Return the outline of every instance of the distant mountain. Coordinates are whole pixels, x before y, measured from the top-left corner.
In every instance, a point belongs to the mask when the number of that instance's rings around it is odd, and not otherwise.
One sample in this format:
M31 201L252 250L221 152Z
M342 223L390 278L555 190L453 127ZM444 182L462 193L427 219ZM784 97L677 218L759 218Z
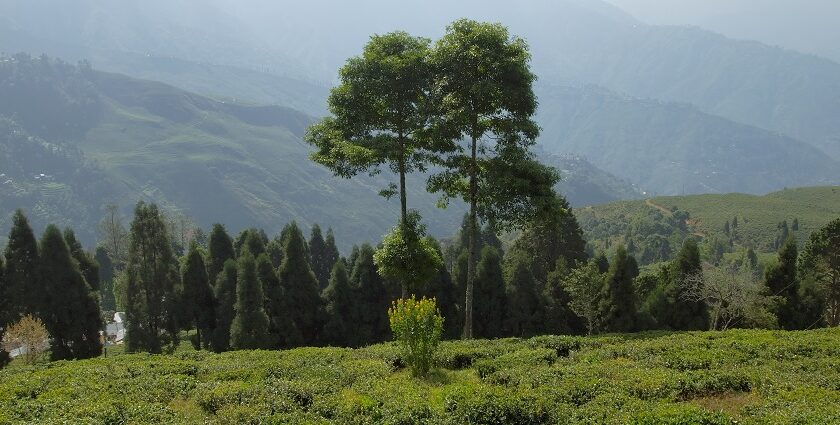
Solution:
M282 103L316 113L305 100L297 99L291 80L308 80L324 86L335 80L337 68L350 56L358 54L371 34L400 29L437 39L450 21L462 17L501 22L530 42L535 70L544 84L594 84L637 97L692 104L704 112L780 133L813 145L840 161L840 63L754 42L738 41L696 28L647 25L615 7L598 0L533 0L513 8L508 0L427 0L344 2L325 0L298 2L211 0L197 3L184 0L150 0L140 3L87 0L74 2L72 7L59 0L0 0L0 50L42 52L73 59L90 58L96 67L164 81L206 94L229 96L263 103L267 96L275 98L268 103ZM290 78L285 82L233 70L264 72ZM191 65L173 66L172 60L188 61ZM226 71L215 71L213 66L225 66Z
M579 87L542 85L538 119L543 128L539 143L549 152L579 154L590 160L595 166L637 185L644 190L663 194L744 192L760 194L790 186L840 184L840 162L830 159L817 149L790 137L707 114L690 105L639 99L617 94L594 86Z
M378 191L387 185L387 173L374 178L363 176L349 180L339 179L307 158L311 148L300 140L312 117L286 107L249 105L211 99L163 84L71 65L45 57L32 58L23 54L0 59L0 234L5 234L12 210L23 207L39 229L49 222L75 227L86 243L92 243L103 204L116 201L128 216L137 200L155 201L167 210L184 212L205 228L216 221L226 224L231 232L256 225L273 234L291 219L306 227L315 223L334 227L341 248L367 240L376 241L397 221L398 203L378 197ZM631 186L579 159L547 156L548 162L560 168L565 178L558 189L568 192L573 206L639 196ZM458 202L445 211L434 207L438 196L426 193L423 175L409 178L409 206L420 210L433 235L449 235L457 228L464 210Z

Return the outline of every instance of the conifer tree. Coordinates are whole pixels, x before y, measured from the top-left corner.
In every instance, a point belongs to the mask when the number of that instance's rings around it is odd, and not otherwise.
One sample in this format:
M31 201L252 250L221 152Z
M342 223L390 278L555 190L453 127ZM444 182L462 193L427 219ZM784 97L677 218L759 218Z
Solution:
M539 313L540 301L537 284L528 266L527 260L522 257L517 257L512 262L507 276L506 301L507 305L505 322L507 330L511 335L519 337L527 337L535 335L541 318Z
M502 267L502 260L498 251L495 247L487 245L482 249L481 258L477 267L475 294L474 327L474 336L478 338L493 338L502 336L504 324L504 314L506 307L506 290Z
M337 261L333 267L327 288L322 292L327 320L324 326L323 338L325 343L336 346L348 346L351 342L351 336L356 334L354 317L355 299L352 286L345 266L343 262Z
M326 258L328 264L333 264L340 259L340 255L336 243L334 234L332 228L328 228L326 234L325 238L326 250L327 253Z
M232 240L222 224L214 224L210 235L209 244L209 249L207 263L207 272L209 281L214 284L219 274L223 269L226 261L235 258L235 253Z
M39 254L37 242L27 219L21 210L16 210L12 220L13 222L4 254L6 261L5 280L8 311L6 324L14 323L26 314L35 314L40 316L42 309L39 298L43 291L40 287L39 270Z
M312 228L309 243L310 256L312 269L316 276L319 282L319 290L323 290L327 285L330 279L334 261L330 263L329 253L319 225L315 224Z
M295 341L295 344L310 344L315 341L319 331L320 310L321 310L317 279L310 268L308 260L308 253L303 236L296 223L291 222L284 246L284 257L280 267L278 275L289 307L289 316L302 337L302 341Z
M770 291L770 295L780 297L783 301L776 312L779 326L786 330L796 329L799 325L798 321L799 299L798 295L799 287L799 282L797 271L798 252L795 238L790 235L779 251L777 262L766 269L765 274L765 283Z
M453 280L451 275L445 267L440 267L436 275L427 284L423 293L428 298L435 298L441 315L444 319L444 328L443 339L456 339L460 334L462 327L458 299L463 296L463 291L458 288ZM442 255L439 242L433 240L434 245L440 255Z
M40 243L41 250L40 263L42 292L38 295L43 301L41 314L45 326L50 335L51 360L90 358L101 354L102 348L99 337L99 332L102 327L99 307L93 292L86 282L59 229L54 225L48 225Z
M177 261L174 257L164 221L156 205L139 202L135 209L135 216L131 225L128 260L126 266L126 309L127 323L126 348L127 352L145 351L155 353L160 353L166 344L171 344L171 348L176 347L178 342L177 303L176 284L178 280Z
M812 280L821 295L825 322L832 327L840 325L840 217L828 223L817 231L812 233L801 255L799 267L800 276Z
M252 255L257 256L265 252L265 247L268 242L267 236L263 230L254 228L250 228L242 231L233 242L235 254L236 254L237 258L247 249Z
M231 327L235 313L234 306L236 299L237 277L237 262L233 259L228 259L224 264L222 270L218 275L214 288L214 297L216 301L215 307L216 324L211 342L211 348L216 352L222 352L230 349L230 337Z
M359 328L358 341L352 341L353 345L363 345L382 341L387 339L389 326L387 319L387 309L390 301L385 283L377 271L374 261L374 248L369 244L365 243L360 247L351 276L351 281L356 289L356 294L357 313L356 318Z
M234 318L231 325L230 336L230 344L233 349L250 349L267 348L269 339L269 319L265 311L263 289L258 277L255 259L248 249L245 249L238 261L238 268L236 298L236 302L234 306Z
M563 283L571 271L565 258L561 256L546 279L541 296L543 318L540 328L540 332L556 335L585 332L585 323L577 318L569 309L570 296L564 287Z
M182 300L179 307L183 315L185 328L197 330L195 337L191 342L196 349L209 349L212 333L215 326L215 301L202 254L197 242L193 241L190 245L186 258L181 271L181 281L183 293Z
M687 299L685 295L688 279L694 276L700 276L702 269L699 247L693 238L687 238L676 258L671 264L668 271L663 276L663 286L661 291L654 291L656 299L652 299L648 302L651 311L660 328L676 330L702 330L708 328L708 317L706 305L701 301Z
M286 301L284 290L280 283L279 278L268 253L263 253L257 259L257 275L263 287L265 311L269 319L269 339L268 348L286 348L292 346L291 341L301 341L300 333L294 327L288 314L289 308Z
M633 282L634 277L632 273L634 260L628 256L624 247L619 245L613 262L610 266L606 282L604 286L601 302L601 315L604 321L604 328L610 332L630 332L636 330L636 309Z
M116 300L114 290L114 279L115 277L113 263L106 248L100 245L96 248L94 259L99 266L99 288L100 304L103 311L116 311Z
M283 245L279 237L274 237L266 246L266 253L271 264L274 268L278 268L282 262L283 254Z
M100 287L99 266L95 259L85 252L82 246L78 241L73 230L69 228L65 228L64 233L64 238L70 251L72 257L77 261L79 268L83 275L88 285L95 291L99 291Z
M597 253L594 259L594 263L597 268L599 273L608 273L610 265L605 252L601 251Z

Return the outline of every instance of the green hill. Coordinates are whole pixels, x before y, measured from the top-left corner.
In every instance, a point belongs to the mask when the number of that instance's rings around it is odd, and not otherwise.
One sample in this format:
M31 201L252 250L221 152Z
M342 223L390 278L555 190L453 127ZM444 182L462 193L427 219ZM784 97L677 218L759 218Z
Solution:
M25 209L38 229L50 222L73 226L87 245L94 242L102 205L115 201L127 215L138 200L151 200L171 211L183 212L205 228L216 221L226 224L231 232L257 225L272 234L293 219L306 228L315 223L333 227L341 248L367 240L377 240L397 221L398 202L377 196L389 179L388 173L373 178L364 176L349 180L337 178L307 158L311 148L300 140L311 117L287 107L251 105L212 99L159 83L93 70L88 65L72 66L56 60L19 55L0 59L0 118L0 172L13 181L0 189L0 229L8 229L11 212L18 207ZM566 178L558 189L568 192L573 206L639 196L633 187L581 160L545 155L551 164L563 170ZM437 195L426 194L424 176L415 175L409 179L409 207L420 209L432 235L449 236L461 221L462 207L456 202L447 211L436 208Z
M594 337L542 336L536 338L443 342L437 355L437 367L427 379L411 378L394 345L387 344L358 349L304 348L285 351L244 351L216 354L184 348L171 355L114 355L111 350L107 358L52 363L26 367L13 364L0 372L0 423L98 423L215 424L251 423L305 424L358 423L441 424L581 424L604 423L671 424L759 424L778 423L819 424L840 423L840 393L837 388L840 331L836 328L794 332L747 330L666 334L611 335Z
M701 195L657 197L645 200L616 202L598 206L582 208L575 210L587 240L595 250L608 248L617 243L629 244L631 239L643 263L649 263L669 258L681 245L683 240L690 235L708 241L718 240L731 241L733 245L753 248L759 252L773 252L780 233L777 225L785 220L791 228L795 219L798 223L798 230L790 230L800 243L804 243L811 233L840 215L840 186L787 189L761 196L743 194ZM730 235L725 234L726 221L730 222ZM732 223L737 216L737 227Z

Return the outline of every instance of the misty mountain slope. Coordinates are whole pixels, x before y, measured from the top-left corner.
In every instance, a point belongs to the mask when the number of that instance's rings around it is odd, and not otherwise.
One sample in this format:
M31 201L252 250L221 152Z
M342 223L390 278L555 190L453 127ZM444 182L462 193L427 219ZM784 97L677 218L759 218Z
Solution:
M129 212L137 200L152 200L169 209L182 210L203 226L222 221L232 231L251 226L262 226L269 232L277 232L289 220L297 220L304 228L316 223L334 227L341 246L381 237L395 223L398 213L398 203L378 197L378 191L386 184L385 177L346 180L333 177L327 170L307 159L310 147L300 140L311 117L284 107L254 107L220 102L157 83L19 56L14 60L0 61L0 98L4 99L0 114L20 117L20 122L31 134L61 143L71 149L80 149L105 175L102 179L113 184L113 195L87 200L90 214L100 215L100 205L115 200ZM436 197L425 193L416 178L409 201L426 216L432 233L448 234L457 227L461 217L457 204L448 212L435 208ZM55 174L40 158L32 157L30 168L39 167L45 174ZM38 121L36 114L39 107L52 110ZM2 203L11 207L16 204L4 198Z
M92 243L103 204L116 201L127 214L138 200L153 200L166 209L184 212L205 227L219 221L233 231L256 225L274 233L292 219L307 227L315 223L333 227L342 248L367 240L377 240L397 221L398 200L385 200L377 194L389 181L387 173L373 178L362 176L351 180L339 179L307 158L311 148L300 139L313 118L290 108L275 106L254 106L218 101L163 84L75 66L52 60L18 55L13 58L0 58L0 116L15 117L16 122L6 119L0 129L0 173L13 174L14 185L4 186L0 196L1 226L17 206L26 209L38 229L48 222L73 223L86 243ZM572 205L638 197L637 192L629 185L583 161L551 157L550 163L565 171L559 190L569 191ZM426 194L424 177L416 175L409 178L409 207L420 209L432 235L450 235L460 223L463 207L457 202L445 211L435 208L437 195ZM24 141L30 154L13 154ZM40 173L51 176L48 180L34 179ZM67 202L46 195L60 194Z
M358 54L370 35L400 29L433 38L439 37L448 23L462 17L501 22L530 43L535 71L545 83L595 84L638 97L694 104L707 113L782 133L811 144L840 160L840 63L752 42L737 41L697 28L648 26L617 8L598 0L535 0L512 8L510 2L498 0L468 0L453 2L441 0L395 2L380 0L348 3L324 0L294 3L261 0L245 3L228 0L200 2L151 0L140 5L102 0L76 1L71 9L59 0L0 0L0 18L13 32L0 37L0 51L46 51L66 58L90 57L96 66L137 76L162 80L206 94L221 95L260 102L273 91L272 86L284 84L244 72L207 72L187 66L156 65L153 58L184 60L196 64L219 65L317 81L323 84L334 81L337 69L348 57ZM280 91L270 103L292 102L294 97ZM130 65L118 65L136 60L140 65L135 73ZM72 56L62 52L68 44L76 47ZM120 59L125 54L135 55L131 61ZM183 72L195 72L195 79L186 77ZM296 108L308 102L297 101Z
M786 136L706 114L689 105L667 103L622 96L597 87L543 87L538 118L543 128L539 142L548 152L581 154L600 168L636 184L645 190L660 194L745 192L759 194L789 186L823 185L840 182L840 163L829 158L811 146Z

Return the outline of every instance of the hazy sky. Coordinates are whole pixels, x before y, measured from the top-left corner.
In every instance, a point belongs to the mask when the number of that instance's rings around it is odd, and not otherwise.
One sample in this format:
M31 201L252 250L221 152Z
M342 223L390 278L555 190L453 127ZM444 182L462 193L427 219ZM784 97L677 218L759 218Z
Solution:
M606 0L647 23L671 25L696 25L722 34L732 38L756 40L769 44L820 55L840 63L840 0Z

